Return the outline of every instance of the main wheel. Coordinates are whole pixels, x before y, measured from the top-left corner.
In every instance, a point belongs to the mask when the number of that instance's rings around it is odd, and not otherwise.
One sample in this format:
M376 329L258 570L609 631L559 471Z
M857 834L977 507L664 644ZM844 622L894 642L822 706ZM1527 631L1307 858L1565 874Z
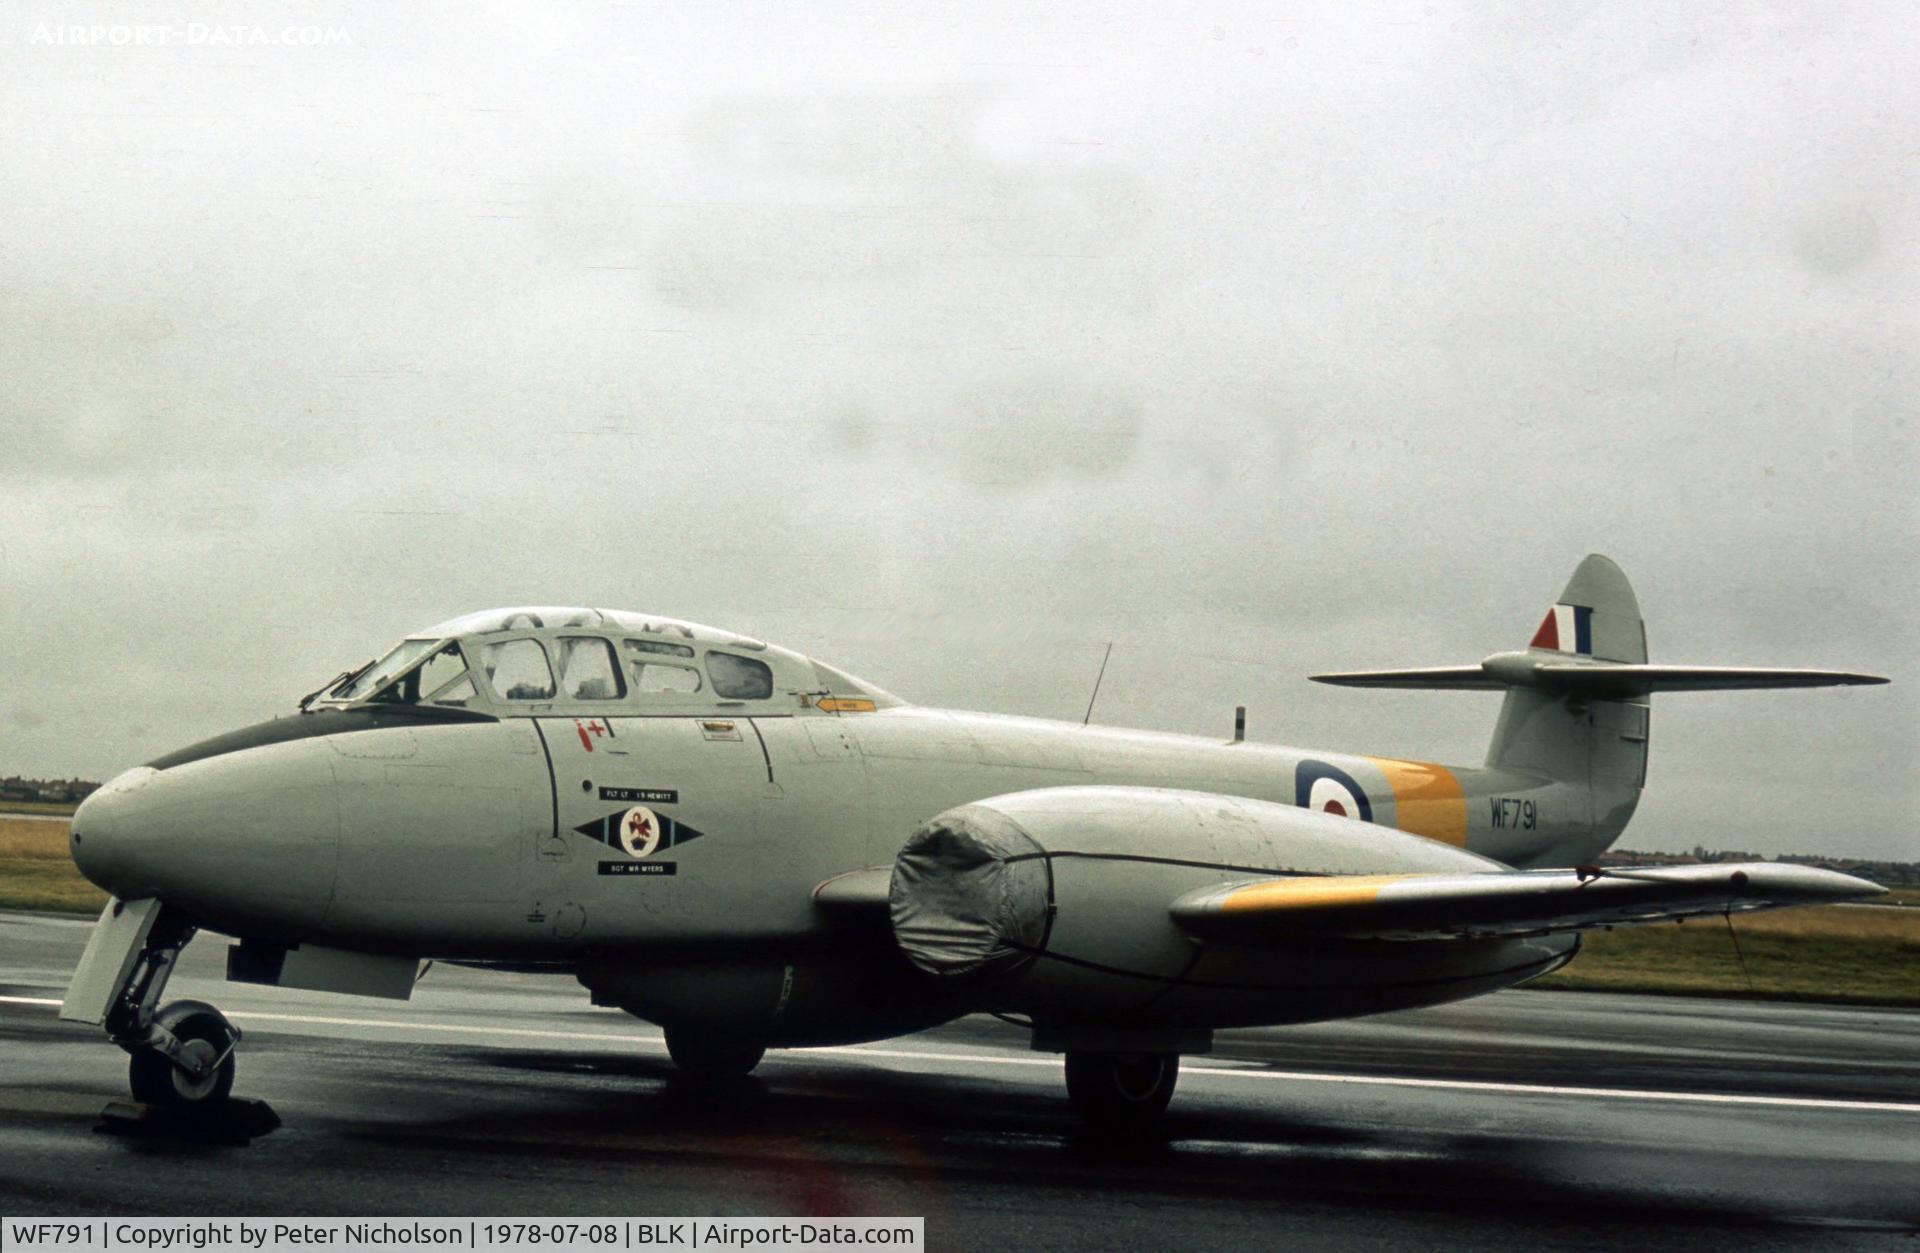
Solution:
M134 1053L130 1061L130 1083L134 1097L143 1103L177 1109L208 1109L228 1099L235 1078L235 1062L231 1045L235 1033L220 1012L200 1002L178 1002L162 1008L155 1018L181 1041L183 1055L212 1067L198 1078L181 1069L162 1053L144 1049Z
M665 1033L667 1049L676 1067L690 1075L706 1078L742 1077L750 1073L764 1057L765 1048L669 1028Z
M1155 1126L1169 1103L1178 1079L1179 1055L1171 1053L1135 1053L1131 1054L1068 1052L1065 1058L1065 1077L1070 1100L1077 1113L1091 1126L1112 1131L1141 1131Z

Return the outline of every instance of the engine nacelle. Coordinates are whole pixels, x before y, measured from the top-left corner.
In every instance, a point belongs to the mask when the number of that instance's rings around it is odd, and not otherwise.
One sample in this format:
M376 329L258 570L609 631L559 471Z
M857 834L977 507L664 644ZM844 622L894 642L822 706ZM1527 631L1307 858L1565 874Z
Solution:
M1172 921L1168 906L1184 893L1221 884L1300 875L1498 872L1506 868L1462 849L1365 822L1268 802L1177 790L1094 786L1018 792L949 810L922 826L896 857L889 900L895 939L912 964L933 977L975 986L982 1007L1028 1014L1038 1023L1152 1023L1223 1026L1305 1021L1457 999L1523 980L1561 963L1578 945L1572 937L1421 943L1307 939L1282 947L1249 947L1199 940Z

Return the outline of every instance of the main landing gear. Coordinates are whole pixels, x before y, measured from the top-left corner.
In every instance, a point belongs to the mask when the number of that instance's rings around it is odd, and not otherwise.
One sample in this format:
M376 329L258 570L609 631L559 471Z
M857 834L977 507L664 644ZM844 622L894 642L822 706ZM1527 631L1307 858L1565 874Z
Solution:
M704 1079L720 1079L744 1077L752 1071L764 1057L765 1047L723 1039L684 1029L667 1029L664 1034L669 1055L677 1068L692 1077Z
M160 999L181 951L197 928L175 911L150 901L124 903L122 915L104 917L76 978L76 989L92 963L94 972L106 969L136 943L139 947L131 960L118 967L127 973L108 998L103 1023L112 1041L130 1054L130 1085L136 1101L173 1112L211 1112L226 1105L235 1077L234 1050L242 1035L216 1008L201 1001L185 1000L160 1005Z
M1070 1102L1078 1115L1094 1130L1138 1134L1156 1128L1172 1097L1179 1074L1179 1053L1102 1053L1070 1051L1065 1054L1065 1078Z
M1036 1024L1031 1043L1036 1051L1064 1053L1065 1080L1071 1107L1090 1130L1127 1137L1149 1136L1158 1130L1177 1084L1181 1056L1208 1053L1212 1047L1211 1031L1182 1029L1140 1029Z

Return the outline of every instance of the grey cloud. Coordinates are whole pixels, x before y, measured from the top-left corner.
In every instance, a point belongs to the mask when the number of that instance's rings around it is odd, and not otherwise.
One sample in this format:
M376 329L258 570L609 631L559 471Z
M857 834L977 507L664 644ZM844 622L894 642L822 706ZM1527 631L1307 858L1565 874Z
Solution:
M919 395L896 396L883 417L873 410L857 406L838 409L829 426L837 449L853 456L902 456L927 468L946 470L979 487L1010 489L1030 488L1056 475L1101 479L1121 472L1138 452L1144 419L1138 402L1108 386L1038 370L984 384L941 405Z
M1796 233L1794 242L1797 253L1810 268L1836 275L1843 275L1868 263L1881 251L1881 234L1878 220L1865 204L1855 204L1812 214L1805 218Z
M912 283L936 272L977 267L996 258L1098 258L1135 233L1144 211L1144 192L1130 172L1080 163L1063 167L995 158L982 147L977 128L991 97L972 92L935 95L896 93L800 97L747 97L707 107L687 127L696 162L688 181L701 191L675 213L652 262L653 287L667 303L691 310L725 309L763 294L802 295L824 289ZM733 190L746 184L758 188L757 201L742 201Z
M1114 22L1023 10L1018 19L838 8L632 12L594 5L530 26L483 5L450 34L431 14L327 0L308 20L354 27L352 54L225 53L222 63L0 46L0 100L17 118L0 161L0 659L9 709L4 770L100 774L262 715L415 627L487 604L588 602L686 616L796 645L922 701L1078 718L1105 643L1117 642L1099 717L1219 735L1242 700L1260 737L1458 762L1483 753L1493 708L1479 698L1335 692L1303 681L1315 669L1456 662L1521 643L1583 552L1609 551L1636 582L1660 660L1865 667L1896 676L1883 690L1662 701L1652 791L1628 843L1911 852L1920 671L1914 399L1920 388L1912 135L1920 94L1892 10L1502 8L1457 14L1223 4Z

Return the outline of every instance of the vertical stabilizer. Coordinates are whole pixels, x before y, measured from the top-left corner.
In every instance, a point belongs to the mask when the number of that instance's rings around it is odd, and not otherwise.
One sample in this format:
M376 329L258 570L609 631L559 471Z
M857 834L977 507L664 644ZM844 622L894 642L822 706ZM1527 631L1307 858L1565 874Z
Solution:
M1620 567L1604 555L1593 554L1583 559L1554 605L1550 607L1529 644L1529 651L1579 655L1607 661L1642 664L1648 661L1644 626L1635 594Z
M1645 782L1649 732L1649 708L1644 694L1605 699L1556 688L1512 687L1505 695L1487 758L1488 767L1537 773L1553 780L1590 789L1593 807L1591 821L1604 841L1610 841L1629 820ZM1543 660L1574 657L1638 665L1648 662L1645 630L1637 600L1624 573L1610 558L1594 553L1583 560L1534 633L1526 652Z

